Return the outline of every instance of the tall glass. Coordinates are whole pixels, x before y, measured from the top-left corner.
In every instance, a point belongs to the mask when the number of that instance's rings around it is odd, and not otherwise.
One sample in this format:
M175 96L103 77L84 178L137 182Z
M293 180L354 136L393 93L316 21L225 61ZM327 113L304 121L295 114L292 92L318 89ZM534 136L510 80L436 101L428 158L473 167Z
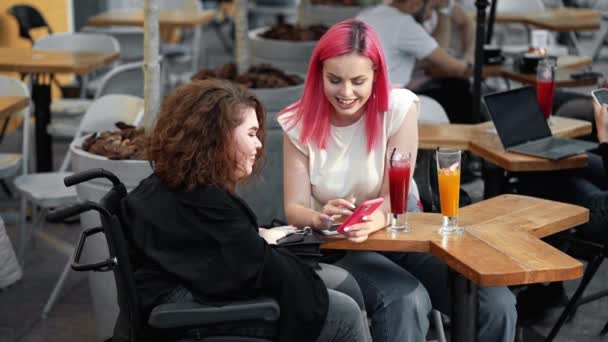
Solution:
M406 214L410 180L411 174L411 157L410 153L404 153L394 148L389 159L389 186L391 210L391 223L390 230L397 232L407 232L411 231L411 227L407 222Z
M457 218L459 205L460 175L461 167L461 151L453 149L438 149L436 154L441 212L443 216L442 225L438 232L443 235L462 233L464 229L458 226Z
M554 60L545 58L538 63L537 70L537 99L545 118L549 124L551 123L550 119L552 112L555 84L555 76L556 66Z

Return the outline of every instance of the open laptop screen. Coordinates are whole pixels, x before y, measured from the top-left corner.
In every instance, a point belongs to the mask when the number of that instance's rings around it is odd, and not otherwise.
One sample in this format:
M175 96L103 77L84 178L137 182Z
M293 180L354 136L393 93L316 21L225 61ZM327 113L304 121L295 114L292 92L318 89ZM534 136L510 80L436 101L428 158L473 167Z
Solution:
M504 147L507 148L529 141L540 139L551 135L551 132L544 117L536 98L536 92L534 87L529 86L503 92L485 95L484 100L489 113L492 118L498 134Z

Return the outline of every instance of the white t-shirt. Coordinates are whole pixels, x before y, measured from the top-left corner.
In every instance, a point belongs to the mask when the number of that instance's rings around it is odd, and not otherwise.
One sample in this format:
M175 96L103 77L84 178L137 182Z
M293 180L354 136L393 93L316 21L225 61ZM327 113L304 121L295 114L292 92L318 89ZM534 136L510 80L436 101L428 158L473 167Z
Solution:
M381 126L376 147L368 155L364 116L355 123L344 127L338 127L331 125L326 149L320 150L314 142L304 144L300 142L301 123L286 131L289 126L284 116L279 119L279 123L292 143L303 153L308 156L309 171L311 187L311 209L320 210L330 199L356 197L356 203L379 197L384 175L388 139L398 131L412 105L419 106L418 96L406 89L393 89L390 94L388 111L382 115ZM419 198L417 188L412 180L409 192Z
M436 49L438 45L434 38L427 33L422 25L419 24L411 15L404 13L393 7L388 5L379 5L362 11L356 18L370 25L378 35L385 54L388 70L389 78L393 85L403 87L409 83L416 60L423 59L430 55L432 51Z

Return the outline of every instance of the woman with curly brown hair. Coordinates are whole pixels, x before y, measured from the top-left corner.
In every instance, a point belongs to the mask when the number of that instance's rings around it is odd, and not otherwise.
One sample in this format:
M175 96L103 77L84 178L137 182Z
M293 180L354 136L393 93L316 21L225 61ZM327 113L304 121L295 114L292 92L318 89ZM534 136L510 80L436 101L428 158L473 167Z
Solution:
M147 154L155 171L129 194L122 204L122 215L139 253L135 274L141 308L147 315L155 305L171 302L196 301L205 303L255 297L264 294L276 298L281 308L277 337L279 341L366 341L366 330L359 306L351 296L327 288L323 281L313 269L285 250L269 245L259 234L255 215L243 201L234 194L237 185L259 170L264 138L264 109L256 97L237 85L221 80L195 81L180 88L164 102L157 124L149 139ZM158 339L159 335L155 332L149 335L150 339ZM120 319L115 331L120 331Z

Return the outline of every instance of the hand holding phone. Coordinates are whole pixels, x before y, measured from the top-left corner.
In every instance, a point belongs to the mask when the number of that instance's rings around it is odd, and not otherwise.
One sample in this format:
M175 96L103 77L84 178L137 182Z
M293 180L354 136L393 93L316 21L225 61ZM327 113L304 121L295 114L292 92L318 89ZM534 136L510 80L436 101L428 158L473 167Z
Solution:
M347 217L345 221L338 227L336 231L341 234L344 234L344 229L352 225L364 222L363 218L372 214L383 202L383 198L378 198L370 200L361 203L351 215Z
M595 117L595 121L597 129L597 136L599 143L607 141L605 124L606 126L606 114L605 105L608 105L608 89L602 88L591 91L591 94L594 99L594 105L593 103Z
M596 102L601 107L602 104L608 104L608 89L604 88L600 88L592 91L591 90L591 95Z

